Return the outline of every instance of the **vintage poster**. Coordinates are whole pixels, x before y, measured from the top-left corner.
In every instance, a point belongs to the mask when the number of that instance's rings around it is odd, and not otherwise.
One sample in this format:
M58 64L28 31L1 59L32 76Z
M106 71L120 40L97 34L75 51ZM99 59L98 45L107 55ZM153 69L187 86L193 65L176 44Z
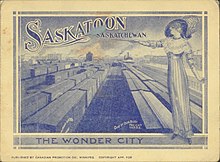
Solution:
M219 157L219 39L218 3L210 0L199 1L140 1L48 1L6 1L1 2L1 161L129 161L218 161Z

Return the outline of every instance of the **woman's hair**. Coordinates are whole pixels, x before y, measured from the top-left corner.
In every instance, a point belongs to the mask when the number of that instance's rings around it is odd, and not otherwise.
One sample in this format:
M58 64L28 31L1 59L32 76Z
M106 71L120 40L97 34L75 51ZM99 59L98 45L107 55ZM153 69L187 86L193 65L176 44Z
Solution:
M165 36L168 37L172 37L173 35L171 34L170 27L172 27L178 30L178 29L182 29L178 32L180 32L182 38L187 39L191 38L191 35L187 35L187 31L188 25L186 21L181 19L177 19L172 21L166 26L165 31Z

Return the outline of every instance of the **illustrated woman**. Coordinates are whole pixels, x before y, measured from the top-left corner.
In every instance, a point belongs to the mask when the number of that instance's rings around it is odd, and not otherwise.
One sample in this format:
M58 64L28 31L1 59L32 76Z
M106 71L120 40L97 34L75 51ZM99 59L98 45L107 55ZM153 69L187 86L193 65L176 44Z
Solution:
M183 61L183 57L185 56L190 67L194 75L199 82L204 82L204 79L200 78L195 68L192 56L192 50L190 45L188 41L192 36L193 32L195 32L195 26L196 20L191 20L190 25L194 25L190 27L186 20L181 19L177 19L172 21L166 26L165 30L165 34L166 38L162 40L156 41L145 41L147 42L140 41L137 42L147 47L158 48L163 48L167 55L168 59L168 88L171 106L172 106L172 111L173 125L174 127L172 139L179 135L180 136L187 140L190 145L192 142L191 137L193 133L192 128L191 116L190 105L189 88L187 75L184 66Z

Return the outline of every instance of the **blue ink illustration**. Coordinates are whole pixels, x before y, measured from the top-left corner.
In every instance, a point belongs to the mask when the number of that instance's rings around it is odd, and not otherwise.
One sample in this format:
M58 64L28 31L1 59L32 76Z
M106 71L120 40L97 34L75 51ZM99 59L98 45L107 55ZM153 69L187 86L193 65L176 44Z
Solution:
M207 76L204 57L205 53L203 47L203 35L202 16L187 15L183 16L165 16L161 15L149 16L93 16L32 16L20 15L18 43L18 68L19 90L18 94L20 103L16 111L18 119L16 125L16 132L21 133L129 133L156 134L164 134L169 142L173 144L194 144L194 134L206 134L205 119L208 114L203 114L205 107L203 103L204 87L206 83Z
M199 21L197 17L188 17L184 19L177 19L172 21L166 26L165 33L166 39L158 41L154 41L140 42L142 44L146 46L154 48L158 48L163 47L167 55L168 59L168 89L171 107L172 107L173 131L172 139L179 135L187 139L189 144L192 144L191 137L193 133L192 130L192 126L190 105L189 88L187 75L183 63L183 55L185 55L190 68L192 71L196 79L201 82L205 82L205 79L200 77L196 69L195 68L193 59L192 54L192 50L190 45L188 41L196 30L196 26Z

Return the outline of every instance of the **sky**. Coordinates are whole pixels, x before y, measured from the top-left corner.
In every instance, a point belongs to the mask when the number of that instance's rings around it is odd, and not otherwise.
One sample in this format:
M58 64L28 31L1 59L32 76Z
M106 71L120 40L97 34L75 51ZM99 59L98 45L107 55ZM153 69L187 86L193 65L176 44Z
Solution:
M42 23L41 26L41 32L45 33L46 29L50 28L51 31L55 31L57 29L77 24L77 22L81 22L89 19L93 20L98 17L91 16L77 17L42 17L22 17L21 20L21 48L20 46L22 56L35 56L39 55L44 56L55 53L61 54L65 57L72 57L76 58L85 57L85 53L92 52L96 58L102 58L109 57L122 56L129 51L132 57L142 57L145 55L165 55L164 49L153 49L143 46L139 44L134 44L127 41L123 41L109 38L102 38L94 36L90 36L90 40L85 43L73 44L69 46L61 47L48 47L44 46L42 50L36 53L31 53L25 50L24 49L24 41L29 39L25 29L27 23L36 19L40 19ZM173 20L182 17L160 16L127 16L126 21L127 25L125 31L121 30L111 31L106 30L105 33L121 33L119 32L130 33L132 32L137 33L146 33L147 37L137 38L133 38L136 40L146 41L147 40L159 40L165 38L164 34L164 30L166 26L169 22ZM194 33L192 37L189 41L194 51L195 50L200 50L202 47L202 22L200 22L198 30ZM100 17L104 19L106 17Z

